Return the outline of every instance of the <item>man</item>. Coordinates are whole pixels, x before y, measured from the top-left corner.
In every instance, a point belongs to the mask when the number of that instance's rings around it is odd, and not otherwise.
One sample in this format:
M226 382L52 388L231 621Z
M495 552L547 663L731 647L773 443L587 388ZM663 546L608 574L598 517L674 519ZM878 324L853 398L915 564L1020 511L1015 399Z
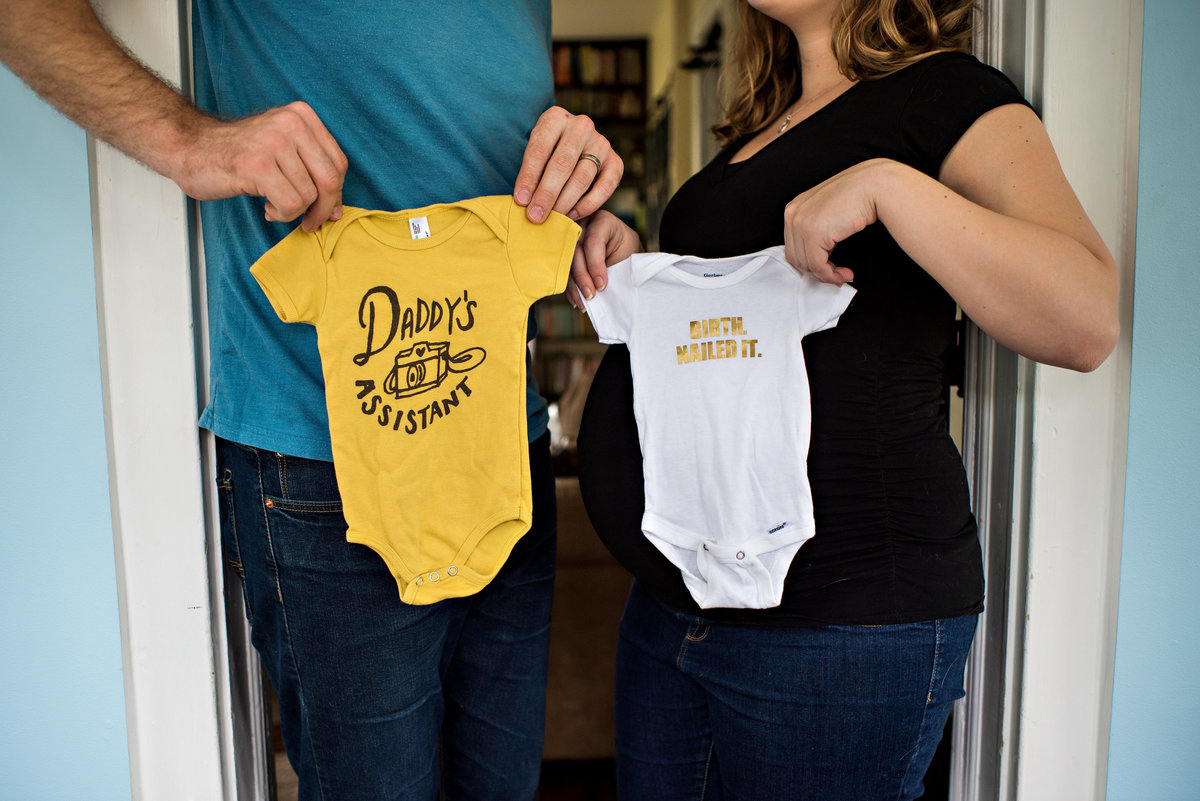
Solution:
M227 559L241 571L254 640L279 695L285 746L299 776L301 799L433 799L442 785L447 798L533 799L540 762L555 515L547 446L545 402L530 390L528 404L534 522L496 578L476 596L406 607L382 559L363 547L348 544L332 467L319 360L312 328L280 323L247 268L288 232L297 218L307 231L341 215L342 204L379 209L411 208L480 195L512 193L531 221L540 224L551 210L581 219L604 203L621 178L622 162L588 119L551 107L548 0L397 0L387 3L194 0L192 21L197 108L123 52L84 0L8 0L0 33L0 59L68 117L173 181L201 204L208 287L212 363L210 400L200 423L216 435L223 539Z

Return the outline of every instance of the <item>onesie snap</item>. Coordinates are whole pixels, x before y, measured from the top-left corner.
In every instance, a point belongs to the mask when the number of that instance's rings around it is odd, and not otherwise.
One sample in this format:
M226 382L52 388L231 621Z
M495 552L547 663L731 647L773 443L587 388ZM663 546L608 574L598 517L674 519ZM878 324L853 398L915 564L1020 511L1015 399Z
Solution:
M527 319L533 301L564 289L580 226L557 212L541 225L533 224L510 196L492 196L394 212L345 207L342 218L309 233L297 228L250 268L280 319L316 326L337 482L348 526L346 540L370 547L386 562L404 603L423 604L476 593L494 577L532 521L526 406Z
M779 605L788 568L797 551L815 532L806 465L811 419L808 384L801 342L805 336L834 326L855 295L853 287L824 284L795 272L784 260L782 246L726 259L704 259L665 253L637 254L609 268L607 287L584 304L601 341L628 345L634 389L634 410L643 457L646 508L642 520L643 535L678 568L689 592L701 608L767 608Z

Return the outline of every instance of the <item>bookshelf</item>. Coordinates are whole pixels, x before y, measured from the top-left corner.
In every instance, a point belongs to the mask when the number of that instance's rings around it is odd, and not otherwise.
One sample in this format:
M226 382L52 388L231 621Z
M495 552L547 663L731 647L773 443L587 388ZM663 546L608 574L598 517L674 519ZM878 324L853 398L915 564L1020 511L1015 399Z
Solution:
M538 331L535 366L540 389L551 402L559 400L570 390L573 382L577 380L581 362L593 358L598 359L603 354L605 346L601 345L587 315L573 308L562 296L541 300L535 308Z
M599 131L608 138L626 166L621 185L605 207L640 233L645 230L645 168L647 101L647 43L645 39L622 39L618 40L556 40L552 47L552 63L557 103L569 111L591 117Z
M647 45L646 39L563 39L552 42L552 63L557 103L573 113L588 115L624 161L625 169L621 184L604 207L632 227L644 238L646 229ZM571 307L563 295L541 300L535 308L539 334L534 349L534 372L543 395L555 406L552 428L557 428L554 448L560 475L569 474L579 413L593 374L604 351L587 316Z

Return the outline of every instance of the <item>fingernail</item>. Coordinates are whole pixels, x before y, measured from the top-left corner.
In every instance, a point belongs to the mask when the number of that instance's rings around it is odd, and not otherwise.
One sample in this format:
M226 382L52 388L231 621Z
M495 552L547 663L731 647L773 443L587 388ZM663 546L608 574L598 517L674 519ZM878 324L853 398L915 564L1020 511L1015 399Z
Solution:
M340 220L343 215L343 208L340 204L333 209L331 216L331 220Z
M531 192L526 189L519 189L515 195L515 199L518 204L524 206L529 203L531 196Z
M603 290L606 286L606 280L602 279L597 279L595 283L598 291Z
M528 208L528 218L535 222L540 222L544 220L546 216L546 211L542 208L538 206L533 206Z
M590 300L593 298L594 294L591 289L585 289L583 294L585 299Z
M573 208L567 215L570 219L574 221L578 221L581 215Z

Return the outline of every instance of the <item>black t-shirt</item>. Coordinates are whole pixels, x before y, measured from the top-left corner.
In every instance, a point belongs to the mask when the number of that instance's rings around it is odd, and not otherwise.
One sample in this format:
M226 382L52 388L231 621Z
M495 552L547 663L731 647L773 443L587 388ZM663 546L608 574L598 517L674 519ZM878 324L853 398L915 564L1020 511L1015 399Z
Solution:
M644 493L627 349L611 346L593 382L579 436L581 490L592 522L612 552L653 593L669 606L719 621L783 625L826 623L887 624L975 613L983 607L983 580L980 550L962 461L947 431L946 396L948 361L956 340L955 301L899 247L880 223L840 243L832 260L855 271L856 299L834 328L803 340L812 400L812 436L808 462L817 534L803 545L791 565L780 606L768 610L698 609L676 569L641 533ZM895 159L934 177L954 144L983 113L1002 105L1026 102L1004 75L963 53L935 54L888 76L859 83L742 162L729 162L746 140L733 142L680 189L665 209L660 230L662 251L710 258L732 256L783 243L783 209L796 195L853 165L878 156Z

